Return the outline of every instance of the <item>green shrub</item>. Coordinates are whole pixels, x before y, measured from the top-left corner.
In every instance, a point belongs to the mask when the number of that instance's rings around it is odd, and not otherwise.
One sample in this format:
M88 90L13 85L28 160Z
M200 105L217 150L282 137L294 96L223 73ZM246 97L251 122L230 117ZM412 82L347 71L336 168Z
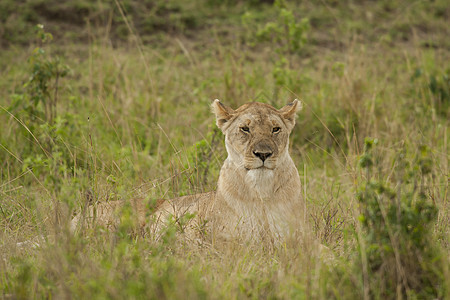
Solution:
M407 163L405 150L399 152L394 163L394 172L393 176L396 181L395 187L391 187L388 180L382 177L379 168L381 159L375 150L378 140L366 138L364 152L360 159L359 164L366 174L365 178L359 189L357 197L362 211L360 219L364 236L361 242L365 247L360 249L362 257L367 257L368 273L368 280L365 284L370 286L370 293L373 298L392 299L402 297L425 299L443 297L443 271L442 266L445 262L434 241L432 231L437 214L437 209L433 202L427 197L425 185L427 178L431 173L432 162L429 156L429 150L424 146L420 148L412 164Z

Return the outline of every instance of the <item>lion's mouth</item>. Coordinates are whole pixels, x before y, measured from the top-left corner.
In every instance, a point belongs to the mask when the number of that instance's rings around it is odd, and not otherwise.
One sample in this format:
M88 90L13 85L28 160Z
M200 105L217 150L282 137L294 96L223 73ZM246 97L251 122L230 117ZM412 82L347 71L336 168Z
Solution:
M252 166L246 166L244 167L246 171L255 170L274 170L274 167L270 167L265 165L261 165L256 167Z

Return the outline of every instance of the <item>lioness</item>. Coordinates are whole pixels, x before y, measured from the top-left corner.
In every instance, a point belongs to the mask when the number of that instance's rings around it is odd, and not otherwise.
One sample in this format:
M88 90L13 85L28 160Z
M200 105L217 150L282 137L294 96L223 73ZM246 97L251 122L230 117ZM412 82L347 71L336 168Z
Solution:
M297 99L279 110L269 105L255 102L246 104L235 110L216 100L212 103L212 110L216 117L216 124L224 134L228 156L221 169L216 192L186 196L166 201L159 205L154 215L163 225L170 216L176 221L188 213L195 215L184 228L188 235L206 231L213 238L227 238L236 237L266 239L275 239L285 236L291 230L301 229L303 217L303 205L300 180L296 167L288 152L289 135L294 127L297 113L301 108L301 104ZM97 206L98 221L112 220L104 215L119 204L117 203L107 203ZM133 201L133 205L144 222L142 205Z

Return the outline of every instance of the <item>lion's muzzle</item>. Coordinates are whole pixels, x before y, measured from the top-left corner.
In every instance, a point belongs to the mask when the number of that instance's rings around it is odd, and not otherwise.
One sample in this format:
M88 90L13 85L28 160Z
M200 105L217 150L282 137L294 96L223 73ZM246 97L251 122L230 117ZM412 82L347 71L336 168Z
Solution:
M248 169L255 169L263 167L270 169L272 169L276 166L274 164L276 159L277 151L276 145L272 145L271 141L267 141L263 140L255 143L249 147L249 153L248 151L246 162L247 160L246 167Z

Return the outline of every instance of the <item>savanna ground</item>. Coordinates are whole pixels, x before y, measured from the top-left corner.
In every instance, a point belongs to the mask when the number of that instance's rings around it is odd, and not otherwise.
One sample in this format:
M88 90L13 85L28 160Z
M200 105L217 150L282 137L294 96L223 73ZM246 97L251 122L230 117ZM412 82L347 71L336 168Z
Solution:
M450 290L449 251L449 143L448 138L450 102L450 9L447 1L271 1L245 0L144 1L126 0L78 1L2 0L0 4L0 297L8 299L49 298L121 298L240 299L244 298L303 299L446 299ZM142 197L148 202L149 214L154 200L214 189L221 164L226 156L222 135L215 127L209 105L215 97L234 107L249 101L261 101L280 107L297 97L305 103L291 137L290 150L301 177L308 218L317 237L335 253L332 262L312 257L309 249L294 245L230 245L220 248L186 243L174 233L183 229L179 224L169 225L163 239L156 241L148 231L137 231L132 210L126 205L119 213L120 227L110 232L94 223L75 234L68 229L71 216L99 202Z

